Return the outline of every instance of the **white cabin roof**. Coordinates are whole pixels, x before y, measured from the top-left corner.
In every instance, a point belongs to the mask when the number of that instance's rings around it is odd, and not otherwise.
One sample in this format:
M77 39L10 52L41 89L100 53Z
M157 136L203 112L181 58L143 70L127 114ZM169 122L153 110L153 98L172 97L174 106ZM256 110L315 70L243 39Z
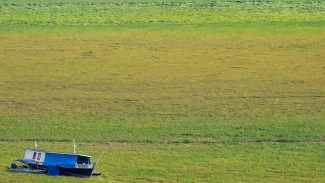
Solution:
M43 150L34 149L30 148L26 148L25 151L28 150L37 152L50 153L60 154L69 155L74 155L86 157L91 158L91 156L82 154L67 153L58 152L54 152Z

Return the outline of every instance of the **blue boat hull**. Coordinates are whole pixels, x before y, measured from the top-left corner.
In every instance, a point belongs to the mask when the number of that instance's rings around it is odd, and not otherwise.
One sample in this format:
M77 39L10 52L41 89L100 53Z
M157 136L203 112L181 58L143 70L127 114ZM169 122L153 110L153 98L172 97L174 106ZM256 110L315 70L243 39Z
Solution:
M52 171L50 174L49 171L50 167L42 166L38 165L38 166L30 164L29 167L30 167L36 170L46 170L47 174L52 175L63 175L70 176L85 177L89 177L91 176L94 169L95 168L82 168L62 167L58 166L54 169L58 169L58 171L57 172L53 174Z
M11 171L27 172L34 173L34 172L41 173L46 173L47 175L56 176L61 175L83 177L89 177L93 175L100 175L100 173L93 173L94 167L95 169L95 164L91 163L90 156L86 155L72 153L61 153L44 151L35 149L25 149L25 153L24 158L20 158L13 161L10 167Z

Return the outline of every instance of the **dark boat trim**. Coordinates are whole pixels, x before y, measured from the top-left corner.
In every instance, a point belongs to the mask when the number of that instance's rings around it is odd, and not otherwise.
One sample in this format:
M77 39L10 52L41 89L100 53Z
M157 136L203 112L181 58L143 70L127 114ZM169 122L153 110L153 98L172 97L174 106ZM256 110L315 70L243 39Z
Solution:
M60 173L60 175L74 176L81 177L89 177L91 176L94 169L94 167L92 168L71 168L63 167L59 167Z

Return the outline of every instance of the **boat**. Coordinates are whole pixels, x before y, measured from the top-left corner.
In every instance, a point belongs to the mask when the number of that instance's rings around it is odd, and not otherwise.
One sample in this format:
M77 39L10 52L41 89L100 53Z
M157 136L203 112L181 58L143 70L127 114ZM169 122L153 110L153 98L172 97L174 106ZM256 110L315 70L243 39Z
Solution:
M23 158L20 158L13 161L9 167L9 171L14 172L20 172L41 174L45 174L54 176L59 175L73 176L82 177L88 177L96 175L100 175L100 173L93 173L96 164L91 162L91 156L87 155L80 154L76 154L75 151L76 147L74 143L74 153L67 153L53 152L42 150L38 150L35 141L35 148L33 149L29 148L25 149L25 153Z

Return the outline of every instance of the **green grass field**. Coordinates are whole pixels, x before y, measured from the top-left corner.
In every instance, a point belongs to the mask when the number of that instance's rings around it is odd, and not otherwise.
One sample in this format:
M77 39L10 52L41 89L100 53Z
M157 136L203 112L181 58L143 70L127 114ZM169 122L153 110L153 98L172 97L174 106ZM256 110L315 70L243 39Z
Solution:
M325 3L321 1L187 1L151 1L129 0L125 1L83 0L26 1L18 0L3 0L0 4L0 135L0 182L303 182L325 182ZM53 151L72 152L72 138L78 142L78 152L92 155L95 162L100 159L96 170L102 172L102 176L85 179L70 177L56 177L7 172L6 167L16 158L22 157L24 148L33 147L34 140L38 140L39 148Z
M41 0L29 0L28 2L24 0L2 0L0 15L0 23L6 25L18 24L29 25L56 25L60 24L73 25L99 25L131 23L162 23L185 24L210 23L231 22L245 22L250 21L254 22L275 21L317 21L324 18L325 2L316 0L272 0L268 1L254 0L199 0L195 1L187 0L163 0L152 0L148 1L140 0L113 0L109 1L103 0Z

